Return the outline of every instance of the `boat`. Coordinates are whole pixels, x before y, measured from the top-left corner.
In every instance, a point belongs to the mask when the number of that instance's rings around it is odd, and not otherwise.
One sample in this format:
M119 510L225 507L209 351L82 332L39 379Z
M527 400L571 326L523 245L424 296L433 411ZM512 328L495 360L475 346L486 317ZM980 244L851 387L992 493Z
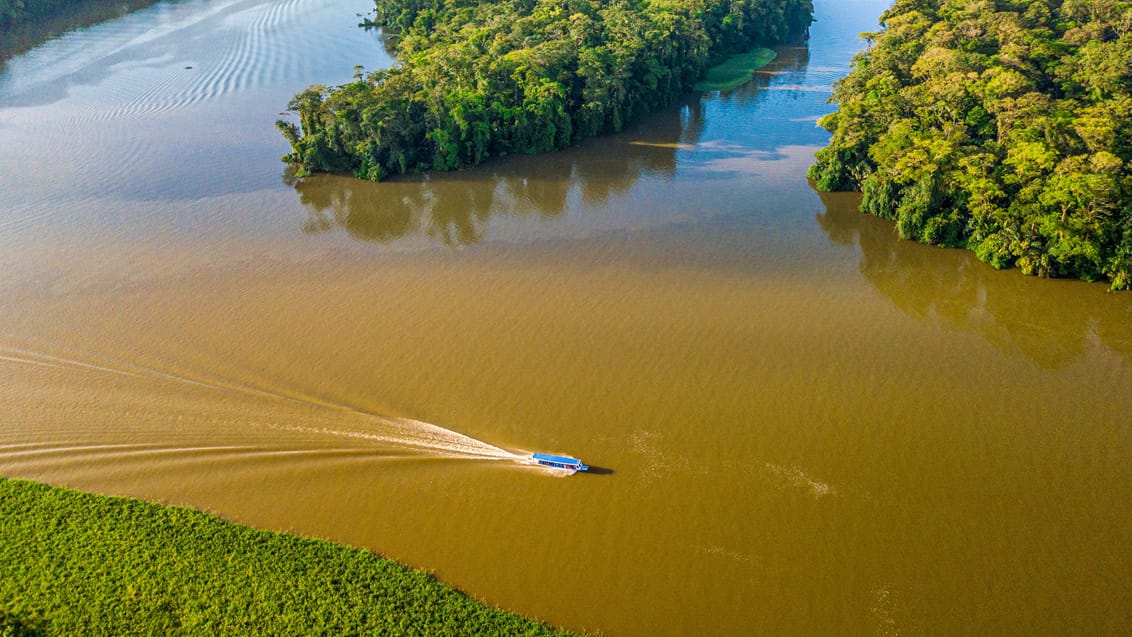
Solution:
M549 454L536 453L531 456L539 465L576 471L586 471L590 468L580 460L575 458L570 457L549 455Z

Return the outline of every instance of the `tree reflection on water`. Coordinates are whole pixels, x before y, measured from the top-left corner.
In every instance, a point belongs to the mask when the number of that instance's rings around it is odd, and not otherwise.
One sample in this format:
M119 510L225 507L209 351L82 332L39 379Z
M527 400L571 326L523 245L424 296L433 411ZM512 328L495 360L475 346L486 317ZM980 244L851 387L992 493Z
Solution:
M683 145L695 143L703 129L700 98L689 98L685 103L656 115L627 132L588 141L580 147L544 155L507 157L470 170L393 179L377 183L341 176L323 175L302 179L285 178L296 190L309 215L301 227L307 233L327 232L338 226L352 237L365 241L388 242L420 234L453 248L483 241L490 218L501 215L517 215L551 219L562 215L575 201L582 205L596 205L629 191L643 175L669 180L676 172L676 153Z
M155 4L158 0L86 0L72 3L57 15L30 17L27 21L5 28L0 26L0 74L4 71L10 58L30 50L51 39L65 33L122 17L128 14Z
M816 219L834 243L860 247L859 270L873 286L907 314L922 320L937 320L953 329L976 332L1002 351L1019 353L1045 369L1060 368L1081 357L1096 341L1121 356L1127 364L1132 365L1132 295L1124 293L1107 294L1105 284L1089 284L1077 281L1053 281L1024 276L1015 270L998 271L976 259L970 251L927 246L897 238L892 222L858 212L859 195L848 193L820 193L825 209Z
M801 45L778 48L778 59L757 73L752 81L731 91L688 95L682 102L646 118L620 134L591 139L572 149L543 155L503 157L471 170L396 178L377 183L341 176L320 175L299 180L284 178L297 191L309 215L301 227L309 234L341 229L358 240L386 243L410 237L424 237L454 248L484 241L492 217L523 216L552 221L570 209L601 206L612 198L628 194L643 177L668 181L676 175L679 151L695 147L695 156L702 169L718 166L715 177L749 179L751 158L763 169L769 160L783 159L782 147L814 142L824 134L813 125L813 118L798 118L797 113L824 109L825 93L797 89L810 82L810 73L824 86L833 81L832 70L809 70L809 48ZM701 144L709 122L717 139ZM652 205L644 200L638 206Z

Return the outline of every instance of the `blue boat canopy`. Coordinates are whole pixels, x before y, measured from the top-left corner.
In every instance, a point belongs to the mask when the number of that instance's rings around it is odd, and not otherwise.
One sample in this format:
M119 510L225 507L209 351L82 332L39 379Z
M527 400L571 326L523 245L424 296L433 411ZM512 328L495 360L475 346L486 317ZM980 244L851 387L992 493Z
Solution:
M541 465L561 468L572 469L578 471L585 471L589 468L577 458L550 455L548 454L536 453L531 456L535 460Z

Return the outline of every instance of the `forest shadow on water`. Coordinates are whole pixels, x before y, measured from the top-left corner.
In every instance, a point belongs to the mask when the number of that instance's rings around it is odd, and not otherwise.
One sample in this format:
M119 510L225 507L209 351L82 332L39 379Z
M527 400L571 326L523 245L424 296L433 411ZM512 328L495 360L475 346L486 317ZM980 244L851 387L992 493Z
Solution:
M690 96L683 103L651 117L625 133L590 140L580 146L556 153L504 157L473 169L396 178L377 183L341 175L321 175L299 179L284 175L284 182L294 187L308 213L301 230L312 235L338 228L357 240L385 243L420 234L451 248L479 243L486 238L487 227L493 217L507 215L553 220L576 206L599 206L613 197L625 195L644 177L668 181L676 174L678 150L697 143L704 123L700 96Z
M575 147L553 153L502 157L468 170L398 177L376 183L344 175L318 175L297 179L285 170L282 182L294 188L309 216L301 223L304 234L318 234L340 229L356 240L387 243L418 235L452 248L481 243L493 216L519 216L552 221L573 208L599 208L612 198L627 195L645 178L669 182L677 176L683 151L693 150L701 170L697 179L731 180L753 161L759 165L790 158L782 153L780 141L818 132L811 119L742 118L765 100L795 94L771 89L797 87L804 83L809 61L809 48L797 45L780 47L775 61L758 71L750 82L731 90L688 94L677 104L649 116L620 133L590 139ZM721 130L732 141L700 143L709 124ZM687 202L692 209L703 203L697 200Z
M1047 280L1022 275L1017 269L997 270L979 261L971 251L934 247L899 238L891 221L858 212L859 195L854 193L819 193L825 210L817 215L817 222L835 244L860 248L859 272L905 314L921 320L936 320L952 329L975 332L1006 354L1017 353L1044 369L1059 369L1081 358L1089 347L1097 342L1120 356L1126 364L1132 365L1132 338L1127 327L1132 324L1132 297L1125 293L1107 293L1105 284L1093 284L1072 280Z
M156 4L158 0L82 0L68 3L65 9L58 10L56 15L41 15L29 18L24 22L6 27L0 26L0 74L5 71L9 59L28 51L62 34L122 17L130 13Z

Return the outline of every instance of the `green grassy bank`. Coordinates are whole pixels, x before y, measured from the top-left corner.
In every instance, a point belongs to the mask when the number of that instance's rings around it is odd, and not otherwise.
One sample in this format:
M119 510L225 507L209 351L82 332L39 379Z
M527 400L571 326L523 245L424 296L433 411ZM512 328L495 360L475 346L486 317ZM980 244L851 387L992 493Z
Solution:
M748 82L753 78L755 71L765 66L775 59L776 54L773 50L765 48L757 48L750 51L730 56L722 63L708 69L703 79L694 85L694 91L728 91Z
M194 510L89 494L0 477L0 637L35 635L219 634L230 635L565 635L547 626L478 603L420 571L414 571L372 553L327 542L247 528Z

